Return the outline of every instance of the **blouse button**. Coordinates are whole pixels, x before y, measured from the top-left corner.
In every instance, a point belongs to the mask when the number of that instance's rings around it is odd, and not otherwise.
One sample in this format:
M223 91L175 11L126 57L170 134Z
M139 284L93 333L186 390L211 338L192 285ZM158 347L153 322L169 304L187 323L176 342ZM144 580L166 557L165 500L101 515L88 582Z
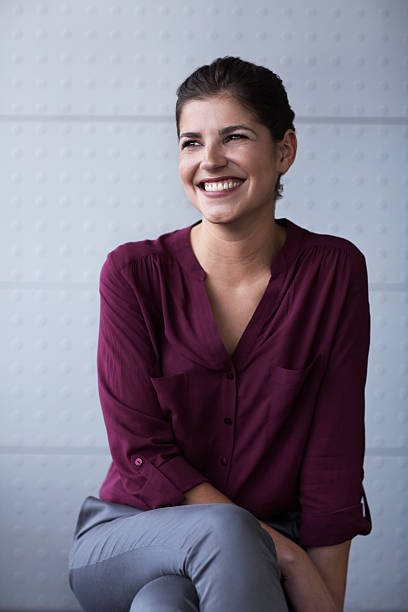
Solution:
M234 373L230 371L231 372L227 372L226 377L226 378L230 380L234 379Z
M134 460L135 465L139 466L142 465L143 461L143 459L139 457Z
M233 423L232 422L232 419L230 417L226 417L224 420L224 423L229 424Z
M223 457L220 459L220 463L223 465L227 465L228 464L228 460L227 457Z

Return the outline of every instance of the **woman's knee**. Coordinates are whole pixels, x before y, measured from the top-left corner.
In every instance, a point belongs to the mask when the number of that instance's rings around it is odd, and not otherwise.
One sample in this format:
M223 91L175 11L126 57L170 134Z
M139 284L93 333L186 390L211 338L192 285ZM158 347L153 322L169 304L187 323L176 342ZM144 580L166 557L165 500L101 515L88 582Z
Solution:
M221 503L223 504L211 504L212 508L209 512L203 515L202 533L212 542L215 547L228 550L232 556L236 552L239 557L244 549L248 557L257 557L260 549L266 550L268 555L278 568L277 553L275 543L272 537L262 526L258 520L252 513L241 507L233 504Z
M200 546L204 543L207 548L214 549L220 549L227 548L231 553L236 547L240 552L243 547L249 552L252 548L256 553L257 543L260 539L265 545L265 542L272 553L276 558L276 551L273 540L270 536L262 527L255 516L244 508L236 505L224 503L203 504L199 510L200 528L196 533L196 537L191 551L195 550L196 546Z
M173 574L161 576L147 583L142 587L134 598L129 612L199 612L199 599L195 587L189 578L179 575Z
M234 531L240 532L257 530L261 527L258 521L254 515L245 509L234 504L222 503L215 503L213 504L207 504L208 509L202 516L203 523L207 523L209 527L221 537L227 535L231 536Z

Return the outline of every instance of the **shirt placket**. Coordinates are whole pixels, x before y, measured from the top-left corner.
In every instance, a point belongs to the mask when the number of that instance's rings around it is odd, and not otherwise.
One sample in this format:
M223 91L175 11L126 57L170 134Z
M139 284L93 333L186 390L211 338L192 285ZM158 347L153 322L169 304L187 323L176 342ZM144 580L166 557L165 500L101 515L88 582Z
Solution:
M237 386L237 370L233 362L230 360L222 374L222 414L220 417L223 421L223 431L224 435L221 437L222 445L219 450L219 456L217 460L219 464L225 489L226 488L232 466L232 461L235 439L234 439L236 427L234 427L237 416L237 403L238 399Z

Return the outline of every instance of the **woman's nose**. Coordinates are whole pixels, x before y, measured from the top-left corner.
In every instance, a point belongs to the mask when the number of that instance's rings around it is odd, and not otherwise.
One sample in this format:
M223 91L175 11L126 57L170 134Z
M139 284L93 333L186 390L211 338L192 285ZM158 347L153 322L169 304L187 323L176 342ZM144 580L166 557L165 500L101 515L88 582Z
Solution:
M204 152L202 161L201 165L204 169L208 169L216 167L221 167L226 165L227 161L223 152L219 146L215 145L209 145L204 147Z

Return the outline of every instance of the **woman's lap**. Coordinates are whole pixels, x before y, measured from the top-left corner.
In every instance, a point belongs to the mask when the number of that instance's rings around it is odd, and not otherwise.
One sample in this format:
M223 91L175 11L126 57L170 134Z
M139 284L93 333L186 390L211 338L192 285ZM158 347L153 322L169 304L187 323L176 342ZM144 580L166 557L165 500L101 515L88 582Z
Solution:
M286 598L280 582L281 578L273 540L251 513L233 504L198 504L163 508L147 511L105 502L94 498L88 498L81 509L76 534L70 556L70 585L85 610L111 611L148 610L185 610L209 612L233 610L237 612L252 609L262 611L277 610L287 612ZM165 592L168 600L158 607L158 602L163 600ZM167 576L169 580L158 580Z

